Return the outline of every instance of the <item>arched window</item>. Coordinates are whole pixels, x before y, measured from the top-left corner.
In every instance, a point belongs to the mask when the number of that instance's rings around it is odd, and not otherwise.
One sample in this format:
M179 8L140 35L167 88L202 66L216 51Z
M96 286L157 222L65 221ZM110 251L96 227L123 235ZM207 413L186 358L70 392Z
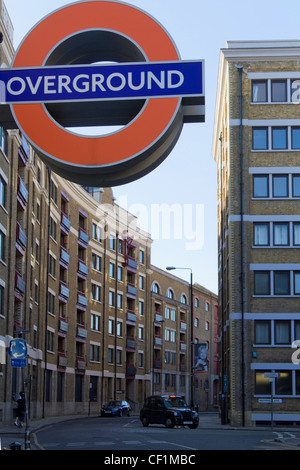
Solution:
M170 287L167 292L167 297L171 299L174 299L174 293L172 289Z
M186 305L187 303L187 298L185 294L182 294L181 297L181 303Z
M159 291L159 287L157 283L154 283L152 288L152 292L157 293L158 295Z

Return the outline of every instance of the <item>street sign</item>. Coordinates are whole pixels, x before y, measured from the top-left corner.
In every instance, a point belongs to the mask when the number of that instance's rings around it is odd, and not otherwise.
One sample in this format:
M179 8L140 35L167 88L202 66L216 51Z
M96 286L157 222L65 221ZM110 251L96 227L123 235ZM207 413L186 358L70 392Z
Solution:
M15 338L10 341L9 354L11 358L16 359L22 359L26 358L27 354L27 345L24 339L19 338Z
M17 359L11 358L11 367L17 367L26 368L27 364L27 363L26 359Z
M280 373L270 372L271 373L266 373L263 375L267 378L271 378L269 379L276 378L280 377Z

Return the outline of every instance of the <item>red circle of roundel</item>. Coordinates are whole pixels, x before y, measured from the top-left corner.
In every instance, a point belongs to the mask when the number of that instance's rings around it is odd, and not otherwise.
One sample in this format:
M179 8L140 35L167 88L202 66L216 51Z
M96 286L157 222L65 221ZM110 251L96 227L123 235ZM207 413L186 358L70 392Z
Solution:
M62 169L61 174L76 180L79 172L88 174L99 170L99 175L113 172L115 168L121 168L120 164L126 163L125 179L130 180L130 176L136 170L128 170L129 165L140 164L139 158L146 150L148 155L152 145L157 150L157 143L163 134L165 134L178 112L180 98L150 98L146 102L139 115L126 126L116 133L94 137L77 135L58 125L45 110L42 103L20 104L11 105L17 123L32 145L48 162L52 162L56 170ZM66 38L86 30L103 30L112 31L129 38L140 47L148 61L166 61L179 60L178 54L172 41L164 29L154 19L138 9L127 4L111 1L83 1L62 8L47 16L30 31L21 44L15 55L12 67L38 67L43 66L48 55ZM110 175L110 184L116 183Z

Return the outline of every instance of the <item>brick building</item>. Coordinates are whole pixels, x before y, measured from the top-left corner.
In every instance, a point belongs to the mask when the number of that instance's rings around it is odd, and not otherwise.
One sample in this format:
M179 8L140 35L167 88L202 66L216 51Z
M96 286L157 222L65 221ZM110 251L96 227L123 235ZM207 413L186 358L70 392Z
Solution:
M0 376L0 422L12 422L16 396L25 385L32 419L48 416L88 413L98 414L102 403L110 399L126 399L137 412L145 397L153 392L181 393L189 400L191 388L191 324L189 286L186 282L151 265L151 234L139 229L136 217L116 204L111 188L87 188L65 180L48 169L18 131L7 108L1 108L0 147ZM194 337L207 345L207 369L199 371L199 395L204 390L200 405L205 409L212 409L217 402L209 392L217 381L214 328L209 328L217 317L217 296L199 285L194 285L195 295L200 300L194 310L199 320ZM8 66L13 55L12 42L13 29L3 1L1 1L1 29L4 38L0 50L1 66ZM28 346L27 368L16 368L11 366L8 350L11 338L24 337ZM157 309L160 305L163 324L157 323ZM154 341L159 335L164 330L159 348ZM205 302L211 307L205 311Z
M299 98L298 94L300 73L299 63L300 45L298 41L230 42L221 50L220 57L213 143L213 156L218 166L219 244L219 278L221 357L222 399L223 421L229 420L233 425L256 425L264 423L299 423L300 375L299 364L292 360L295 341L300 339L300 315L299 311L300 281L299 235L300 225L299 209L300 185L300 141ZM271 380L266 375L274 372L278 377ZM276 399L271 413L272 396Z

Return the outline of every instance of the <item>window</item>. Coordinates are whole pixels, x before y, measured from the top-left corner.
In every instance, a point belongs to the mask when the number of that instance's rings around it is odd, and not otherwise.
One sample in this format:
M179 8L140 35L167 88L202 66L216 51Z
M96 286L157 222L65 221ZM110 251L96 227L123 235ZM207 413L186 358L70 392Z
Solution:
M298 271L294 272L294 294L296 295L300 295L300 272L296 272Z
M270 295L270 272L266 271L255 271L254 274L254 294L257 295Z
M269 379L270 378L265 377L264 375L266 371L256 371L255 374L255 394L262 395L271 395L271 383Z
M92 254L92 268L98 271L101 271L101 257L93 253Z
M168 289L167 293L167 297L171 299L173 299L174 298L174 294L172 290L173 289Z
M259 128L253 128L252 133L252 146L253 150L267 150L268 146L268 128L266 127L261 127Z
M170 319L170 307L167 307L166 305L165 310L165 317L166 319Z
M282 344L280 345L286 344L290 344L291 340L290 333L290 322L288 321L275 321L275 344Z
M289 224L287 223L274 223L273 226L273 233L274 231L273 237L273 241L274 245L279 246L285 246L289 245Z
M122 294L118 293L117 296L117 307L118 309L122 309L122 300L123 298Z
M173 307L171 310L171 321L176 321L176 311Z
M257 320L259 321L255 321L255 343L258 344L270 344L271 342L271 332L270 325L271 327L270 321Z
M185 294L182 294L181 299L181 303L186 304L187 304L187 298Z
M262 102L266 102L268 101L267 96L267 80L262 80L264 81L253 81L252 84L252 102L256 102L257 103Z
M292 141L291 145L292 149L300 149L300 127L292 127L291 131Z
M118 275L117 273L118 278L117 276L118 281L122 281L123 279L123 270L121 266L118 266L117 271Z
M287 128L283 127L284 128L277 127L279 128L276 127L272 128L272 149L277 150L283 149L287 149Z
M292 178L292 196L295 197L300 197L300 175L293 175Z
M275 379L275 394L278 395L292 395L292 371L280 371L280 375L279 377Z
M52 314L54 314L54 309L55 297L52 293L48 292L48 312Z
M99 242L101 242L101 227L94 223L93 222L92 229L92 238L98 241Z
M7 185L3 178L0 175L0 205L4 207L5 209L6 205L6 199L7 189Z
M100 285L99 285L92 283L91 288L91 296L92 300L99 302L100 302L101 298L101 290Z
M144 264L144 252L145 251L141 250L139 252L139 262L142 264Z
M98 345L90 344L90 361L96 362L100 362L100 347Z
M300 245L300 223L294 223L293 226L293 244L296 245Z
M269 197L269 179L268 175L257 175L253 176L253 197L258 198L265 197Z
M269 223L254 223L254 245L257 246L265 246L269 245Z
M139 315L143 316L144 314L144 303L143 301L139 301Z
M100 331L100 316L96 314L91 314L91 330L98 331Z
M274 271L274 294L277 295L289 295L290 293L290 272L288 271Z
M274 102L286 102L287 100L287 84L286 80L272 80L271 83L271 101Z
M144 328L140 326L139 325L138 332L138 338L139 340L143 340L144 338Z
M1 261L5 261L5 235L0 229L0 257Z
M114 306L114 292L110 291L109 292L109 306Z
M109 263L109 276L112 278L116 277L115 276L114 271L115 267L113 263Z
M153 285L152 292L157 293L159 293L159 287L157 283L154 283Z
M288 197L288 176L286 175L273 175L273 197Z
M55 241L56 239L56 229L57 225L55 221L54 221L51 216L50 219L50 235Z
M112 335L114 334L114 321L111 319L109 319L108 322L108 333Z

